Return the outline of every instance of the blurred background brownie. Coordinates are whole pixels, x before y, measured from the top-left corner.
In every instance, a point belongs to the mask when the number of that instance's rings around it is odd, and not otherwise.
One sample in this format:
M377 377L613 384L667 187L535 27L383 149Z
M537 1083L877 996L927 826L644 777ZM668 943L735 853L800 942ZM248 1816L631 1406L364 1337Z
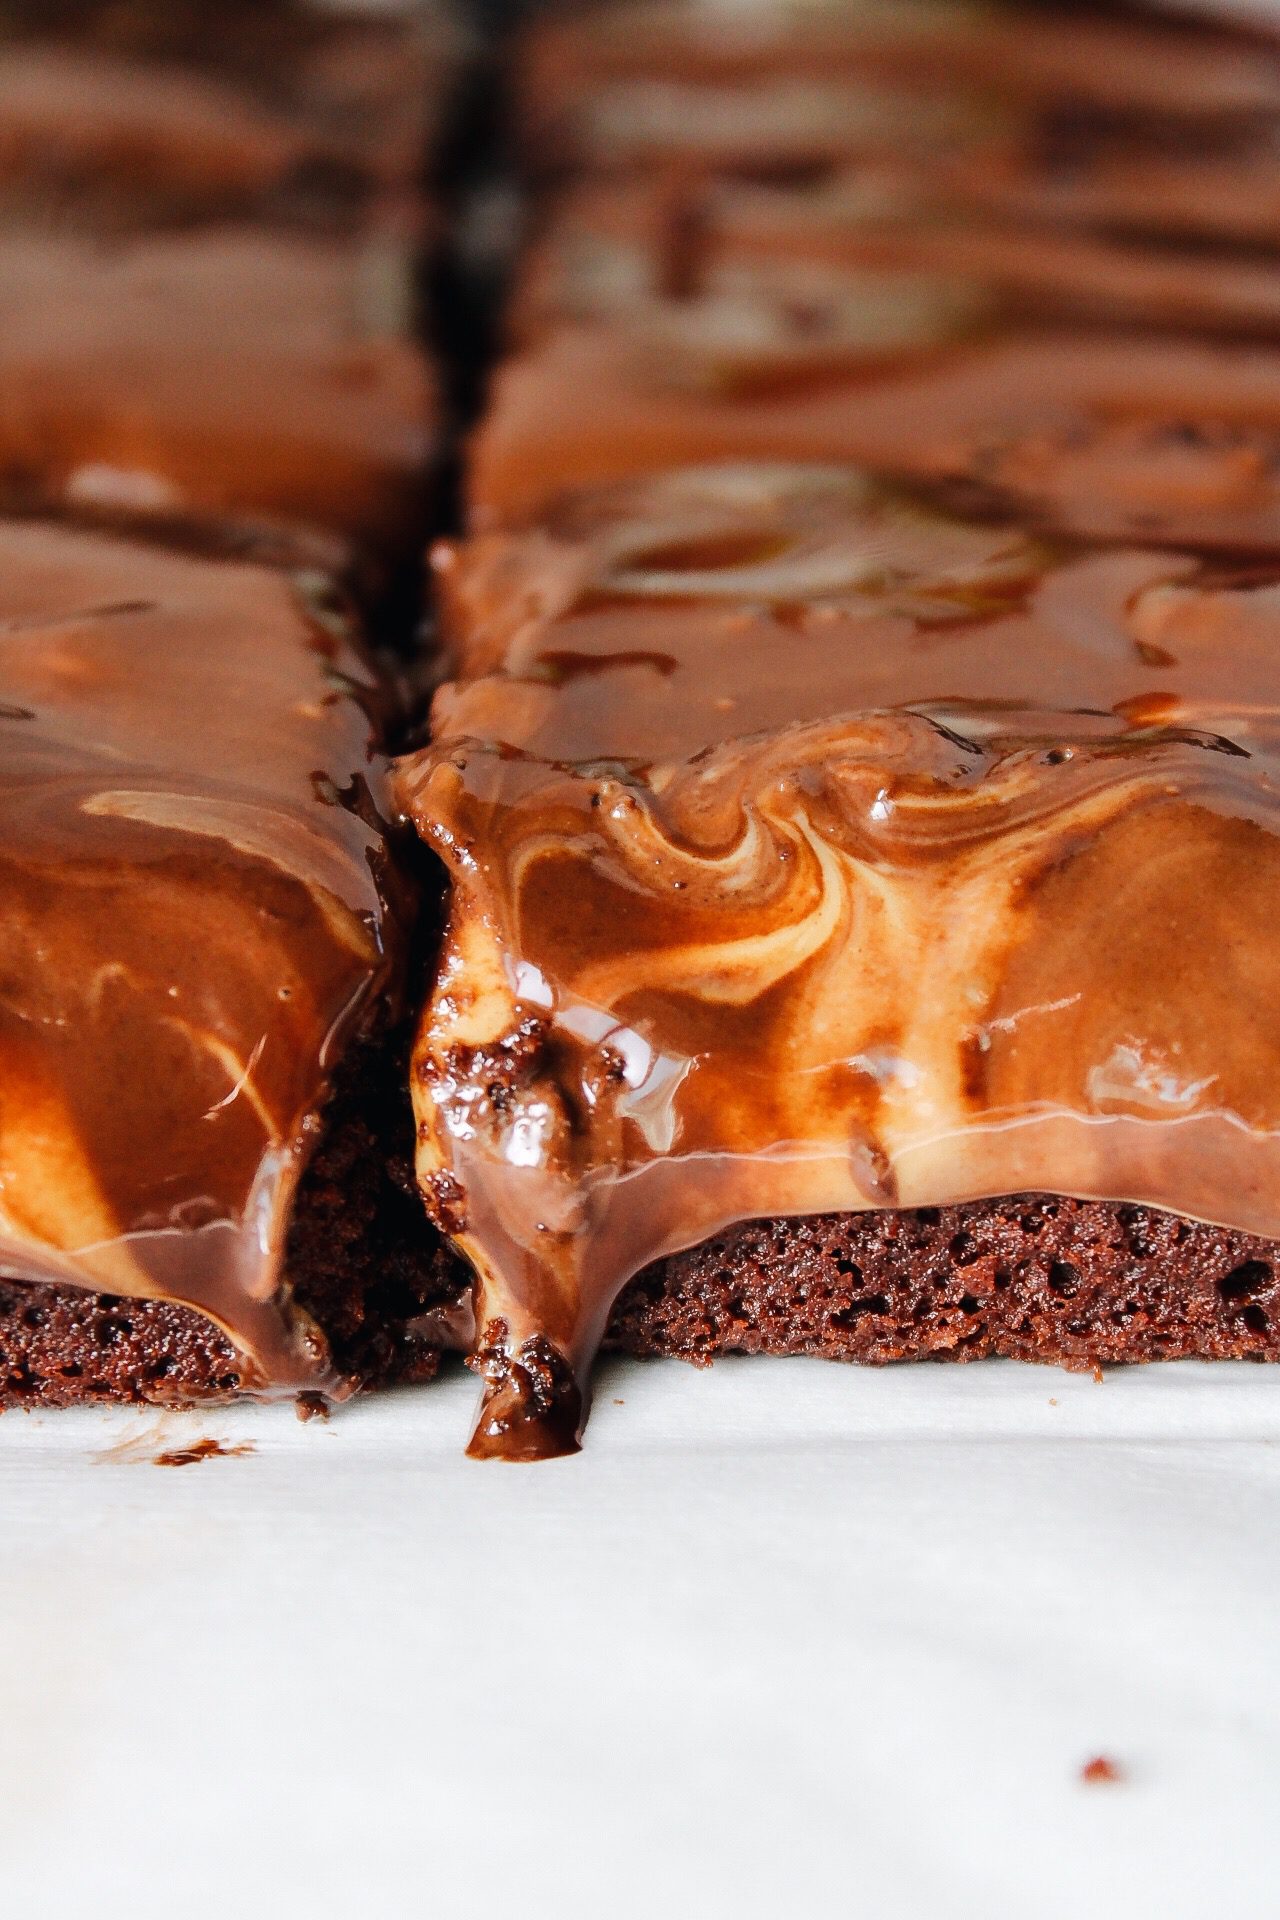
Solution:
M435 379L418 338L412 250L394 229L353 240L220 226L195 232L114 239L23 229L0 235L7 270L0 280L0 508L41 509L289 542L336 568L358 564L369 574L414 554L426 522L427 487L440 442Z
M167 6L147 0L19 0L0 17L0 198L51 217L82 220L89 209L102 225L186 223L193 219L248 217L345 230L362 223L382 200L410 200L420 188L424 161L441 136L462 45L453 16L439 5L334 6L308 0L237 0L215 7L188 0Z

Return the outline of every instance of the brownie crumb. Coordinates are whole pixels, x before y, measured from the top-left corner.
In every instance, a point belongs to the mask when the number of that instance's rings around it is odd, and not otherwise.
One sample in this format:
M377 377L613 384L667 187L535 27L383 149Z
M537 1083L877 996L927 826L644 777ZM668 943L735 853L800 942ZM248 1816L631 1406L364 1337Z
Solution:
M252 1442L244 1442L232 1445L207 1436L188 1446L165 1451L154 1456L152 1464L162 1467L179 1467L202 1462L215 1457L243 1457L253 1454L256 1450Z
M874 1364L923 1359L968 1360L994 1356L1057 1364L1102 1378L1104 1366L1187 1357L1280 1360L1280 1244L1146 1207L1043 1195L1023 1195L936 1207L747 1222L647 1268L623 1290L610 1321L605 1347L640 1356L675 1355L701 1365L727 1353L809 1355ZM1061 1269L1069 1264L1075 1276L1069 1298L1062 1291ZM1248 1301L1233 1275L1249 1269Z

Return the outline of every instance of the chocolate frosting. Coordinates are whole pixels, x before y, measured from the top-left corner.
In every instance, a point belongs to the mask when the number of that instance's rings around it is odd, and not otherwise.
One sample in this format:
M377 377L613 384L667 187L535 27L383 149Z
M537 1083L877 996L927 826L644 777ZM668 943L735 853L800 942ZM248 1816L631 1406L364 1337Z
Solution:
M327 587L268 569L191 558L35 523L0 525L0 899L0 1272L197 1306L233 1336L246 1386L342 1391L318 1332L290 1307L280 1265L290 1204L335 1061L355 1027L370 1020L394 976L400 935L387 898L383 763L373 747L379 684L349 641Z
M565 491L702 459L856 460L893 474L979 484L1046 526L1097 536L1252 551L1280 547L1280 353L1275 348L985 323L981 287L949 278L893 275L887 283L799 304L773 284L744 288L731 298L638 301L625 322L563 325L506 364L495 384L494 403L474 442L470 487L474 519L481 526L529 519Z
M230 228L109 244L69 234L10 231L4 237L5 271L0 286L0 506L52 507L211 526L309 530L335 557L346 546L378 555L405 551L421 524L424 476L432 447L433 390L424 357L406 336L408 257L395 231L371 234L360 244Z
M1274 651L1280 626L1280 565L1232 568L1153 548L1043 538L1015 526L966 521L854 471L745 463L674 472L568 505L526 534L486 534L438 556L458 675L437 697L435 744L400 768L399 799L451 870L453 910L414 1065L423 1190L476 1266L477 1350L488 1384L472 1451L537 1456L574 1446L594 1350L619 1287L644 1264L740 1219L941 1203L1030 1189L1145 1202L1252 1232L1280 1237L1280 962L1272 933L1280 902Z
M1280 280L1273 261L1246 254L1216 254L1184 243L1153 247L1130 238L1002 218L998 205L957 220L948 180L895 167L844 170L818 182L770 184L730 178L594 182L565 196L521 271L510 332L527 343L563 320L626 319L638 302L731 300L738 289L810 306L819 316L824 303L856 299L864 286L906 289L926 275L970 288L970 302L1007 321L1098 321L1151 329L1275 338L1280 331Z
M1091 18L1075 9L1022 11L977 0L806 0L772 0L768 6L728 7L713 0L634 0L581 14L538 19L526 38L524 87L543 118L572 113L587 92L605 84L670 76L711 86L788 75L916 81L936 90L939 76L1047 104L1191 118L1240 117L1280 108L1280 64L1272 48L1163 21Z

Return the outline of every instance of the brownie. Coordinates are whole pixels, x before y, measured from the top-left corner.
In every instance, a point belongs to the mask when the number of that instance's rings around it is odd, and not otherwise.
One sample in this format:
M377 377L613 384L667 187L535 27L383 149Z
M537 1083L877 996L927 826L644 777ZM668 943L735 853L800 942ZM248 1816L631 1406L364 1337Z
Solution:
M643 179L734 174L751 180L810 185L853 167L887 172L967 216L997 210L1022 225L1078 224L1150 237L1164 233L1274 244L1278 233L1272 133L1280 99L1280 69L1273 40L1150 19L1103 18L1072 8L912 6L756 10L749 29L711 5L606 6L534 18L524 49L517 100L532 172L552 181L621 171Z
M285 0L242 1L214 10L187 0L172 6L106 0L55 0L53 4L7 6L0 29L0 208L111 228L234 218L348 231L359 227L386 196L407 197L416 191L453 82L456 48L453 25L442 7L335 8Z
M624 322L560 325L500 367L489 408L473 439L468 491L475 525L528 523L571 491L687 463L718 461L858 462L887 473L986 488L1035 521L1088 535L1273 552L1280 537L1280 348L1077 329L975 327L963 290L927 278L909 297L850 298L797 307L771 283L727 301L635 302Z
M427 489L441 429L434 374L417 339L411 238L390 223L353 240L233 227L105 241L85 234L25 229L0 230L5 269L0 291L0 510L79 513L126 523L290 539L331 570L347 564L374 574L418 551L427 514Z
M6 740L0 798L0 1062L7 1097L0 1129L0 1256L6 1273L47 1289L8 1303L11 1390L67 1396L122 1386L121 1369L144 1357L130 1393L225 1390L231 1376L259 1391L345 1392L356 1377L392 1368L376 1318L411 1317L431 1275L431 1241L404 1252L412 1204L397 1173L413 1135L405 1112L402 1019L416 909L412 866L391 827L382 742L398 717L396 695L371 665L338 595L276 568L184 554L42 523L0 523L0 724ZM77 1340L115 1357L90 1370Z
M1238 121L1280 111L1280 70L1267 38L1153 17L1124 17L1087 7L1041 7L926 0L857 5L760 6L745 21L731 9L692 0L622 0L619 4L542 9L531 18L520 49L521 94L527 114L541 127L573 112L609 85L655 80L732 87L796 76L880 85L922 84L936 91L971 87L1049 108L1180 118L1184 123Z
M644 1269L624 1288L610 1315L601 1348L636 1358L678 1358L703 1367L728 1354L820 1358L871 1365L1000 1357L1097 1373L1102 1366L1184 1359L1280 1360L1280 1241L1241 1234L1146 1207L1026 1194L947 1207L748 1221ZM551 1444L571 1449L587 1410L572 1372L544 1342L518 1355L483 1347L471 1364L486 1377L489 1405L471 1449L481 1457L540 1459Z
M675 1358L703 1367L726 1355L808 1357L870 1365L1000 1357L1079 1370L1181 1359L1280 1360L1280 1242L1204 1224L1148 1207L1026 1194L951 1206L743 1222L642 1270L623 1289L609 1316L601 1350L640 1359ZM533 1343L518 1356L483 1346L470 1362L486 1379L490 1404L472 1450L483 1457L538 1458L546 1451L547 1427L570 1447L587 1410L571 1371L547 1343ZM451 1336L449 1311L438 1306L431 1320L444 1345L468 1344L464 1276L443 1267L439 1283L464 1334Z
M414 1051L419 1173L432 1216L476 1265L474 1360L487 1384L474 1450L541 1456L574 1444L594 1349L631 1274L669 1256L668 1277L624 1323L630 1342L690 1346L700 1312L712 1316L707 1349L734 1339L698 1244L717 1235L731 1298L743 1280L745 1340L783 1351L786 1308L810 1226L780 1227L767 1280L732 1222L840 1214L835 1244L864 1244L883 1278L901 1221L925 1209L1046 1188L1221 1222L1237 1237L1192 1241L1235 1270L1280 1232L1274 1205L1275 916L1280 910L1280 831L1272 775L1280 734L1272 671L1280 556L1234 567L1191 553L1046 536L1018 519L979 518L855 469L773 460L686 467L570 498L521 531L480 531L436 556L454 678L436 696L433 743L399 768L398 801L451 871L452 894L441 965ZM1177 1320L1175 1292L1125 1316L1113 1258L1084 1262L1117 1332L1026 1324L1025 1288L972 1328L975 1347L1096 1358L1230 1348L1211 1288ZM891 1291L869 1282L844 1299L885 1297L882 1358L943 1345L912 1253ZM840 1351L843 1305L815 1324L795 1297L794 1349ZM999 1201L1013 1270L1041 1286ZM1151 940L1170 956L1153 993Z
M742 22L690 1L535 20L519 52L516 106L538 202L503 359L469 450L466 535L433 555L451 676L435 697L431 740L397 769L397 802L450 871L443 953L412 1053L418 1176L431 1218L475 1269L454 1311L436 1317L484 1381L473 1455L541 1459L578 1445L596 1353L815 1353L865 1361L1000 1354L1084 1366L1185 1355L1272 1357L1279 1217L1274 1204L1280 713L1273 674L1280 570L1280 311L1273 286L1280 64L1262 39L1028 9L784 9Z
M405 1063L408 1035L403 1025L353 1044L337 1067L314 1147L294 1199L285 1248L283 1287L320 1333L341 1392L430 1380L438 1369L444 1312L454 1303L460 1287L460 1264L438 1237L425 1232L413 1174L413 1132ZM25 1280L0 1283L0 1405L63 1406L87 1401L144 1402L165 1406L224 1400L261 1387L231 1340L207 1316L169 1300L144 1299Z
M815 324L825 305L902 288L905 296L924 276L970 288L975 310L989 321L1061 323L1102 321L1117 329L1274 339L1280 336L1280 293L1273 263L1247 252L1209 252L1175 239L1162 246L1069 226L1013 224L993 208L975 208L961 220L947 198L947 177L913 178L901 168L853 169L816 182L771 184L731 179L595 182L560 199L520 270L512 301L510 335L517 344L534 342L561 321L623 320L639 301L684 303L709 296L727 300L744 288L807 304Z

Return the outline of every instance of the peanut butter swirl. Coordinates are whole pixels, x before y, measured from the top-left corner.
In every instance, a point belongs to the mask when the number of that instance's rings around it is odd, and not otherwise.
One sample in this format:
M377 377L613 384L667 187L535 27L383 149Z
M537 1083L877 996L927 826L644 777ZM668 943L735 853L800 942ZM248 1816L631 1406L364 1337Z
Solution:
M435 1214L475 1265L476 1353L487 1384L471 1450L533 1458L574 1448L584 1412L591 1361L617 1291L642 1265L745 1218L942 1203L1029 1189L1146 1202L1256 1233L1280 1236L1280 963L1273 932L1280 906L1277 680L1280 572L1133 545L1103 546L958 519L844 468L746 464L677 470L566 504L531 532L483 534L439 557L458 674L437 698L435 744L401 767L399 799L448 866L454 889L445 952L415 1054L422 1184Z
M281 1270L291 1200L337 1054L394 976L397 926L384 897L383 765L373 747L376 682L315 586L260 568L198 560L38 524L0 525L0 1273L191 1304L218 1321L241 1351L243 1385L343 1391L318 1333L290 1308Z

